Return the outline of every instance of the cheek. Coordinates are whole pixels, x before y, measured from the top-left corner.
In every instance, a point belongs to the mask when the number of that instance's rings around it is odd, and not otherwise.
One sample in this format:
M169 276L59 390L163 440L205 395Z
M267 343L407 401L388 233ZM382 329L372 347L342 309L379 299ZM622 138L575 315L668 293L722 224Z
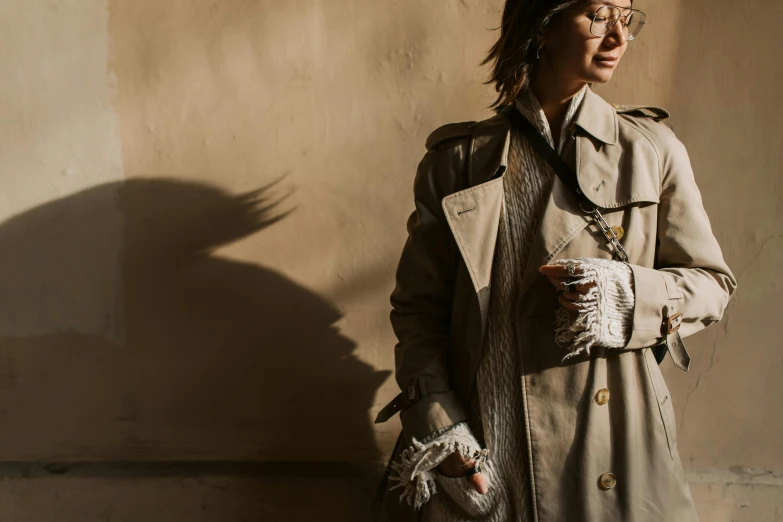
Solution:
M562 61L573 65L589 63L598 48L593 41L583 38L575 37L564 41L561 50L561 56L566 59Z
M585 52L585 56L587 61L592 61L595 55L599 53L602 41L602 39L598 38L591 38L593 39L586 40L584 46Z

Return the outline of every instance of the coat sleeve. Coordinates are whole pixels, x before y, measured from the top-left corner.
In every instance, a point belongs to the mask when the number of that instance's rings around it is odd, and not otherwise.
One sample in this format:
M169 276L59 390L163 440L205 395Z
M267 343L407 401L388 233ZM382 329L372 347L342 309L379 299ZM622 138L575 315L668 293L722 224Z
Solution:
M725 262L702 203L701 195L697 186L686 149L669 128L660 123L655 123L657 133L660 138L658 147L662 168L661 192L658 213L655 266L651 268L632 264L635 299L632 334L627 348L639 348L662 343L666 334L667 317L681 313L679 336L686 337L720 320L731 296L737 287L737 281Z
M400 416L403 428L408 435L420 439L445 427L464 421L468 418L465 408L451 386L448 362L450 318L459 252L441 206L442 197L460 189L458 180L467 178L463 169L467 168L466 158L470 140L455 140L427 152L419 164L414 183L415 209L407 221L408 238L403 249L396 274L396 285L391 297L392 310L390 316L392 326L398 341L395 347L395 378L403 393L395 399L402 399L403 409Z

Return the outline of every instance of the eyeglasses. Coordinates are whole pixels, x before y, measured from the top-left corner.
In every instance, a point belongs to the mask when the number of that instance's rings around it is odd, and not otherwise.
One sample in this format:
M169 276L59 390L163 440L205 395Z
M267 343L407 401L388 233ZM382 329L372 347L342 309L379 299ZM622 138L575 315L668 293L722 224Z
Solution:
M619 20L621 23L621 27L628 41L633 40L641 30L645 24L645 14L641 11L629 8L621 8L617 6L605 5L599 8L592 16L592 21L590 29L591 34L600 37L607 35Z

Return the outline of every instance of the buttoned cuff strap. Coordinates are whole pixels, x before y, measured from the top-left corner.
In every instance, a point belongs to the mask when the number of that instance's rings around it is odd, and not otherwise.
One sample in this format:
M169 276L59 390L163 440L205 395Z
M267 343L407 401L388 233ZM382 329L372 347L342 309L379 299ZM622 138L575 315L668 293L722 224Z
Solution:
M682 318L679 308L684 296L677 286L672 274L660 270L629 264L633 271L634 291L636 298L634 308L633 331L627 348L642 348L666 341L674 364L684 370L689 370L690 358L678 331Z

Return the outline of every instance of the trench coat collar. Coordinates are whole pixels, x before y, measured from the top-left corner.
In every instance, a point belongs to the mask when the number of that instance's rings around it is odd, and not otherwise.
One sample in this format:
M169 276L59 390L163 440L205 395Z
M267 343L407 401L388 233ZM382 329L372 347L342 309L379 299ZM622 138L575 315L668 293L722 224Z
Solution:
M617 113L611 104L607 102L597 94L592 91L588 85L578 114L574 123L591 135L604 143L611 145L615 145L618 141L618 120Z
M475 186L503 175L508 165L508 156L511 138L511 129L507 120L499 113L489 119L478 123L473 128L472 160L469 173L470 186ZM617 113L613 107L588 86L573 124L579 127L592 136L604 143L614 145L618 142L619 134Z

